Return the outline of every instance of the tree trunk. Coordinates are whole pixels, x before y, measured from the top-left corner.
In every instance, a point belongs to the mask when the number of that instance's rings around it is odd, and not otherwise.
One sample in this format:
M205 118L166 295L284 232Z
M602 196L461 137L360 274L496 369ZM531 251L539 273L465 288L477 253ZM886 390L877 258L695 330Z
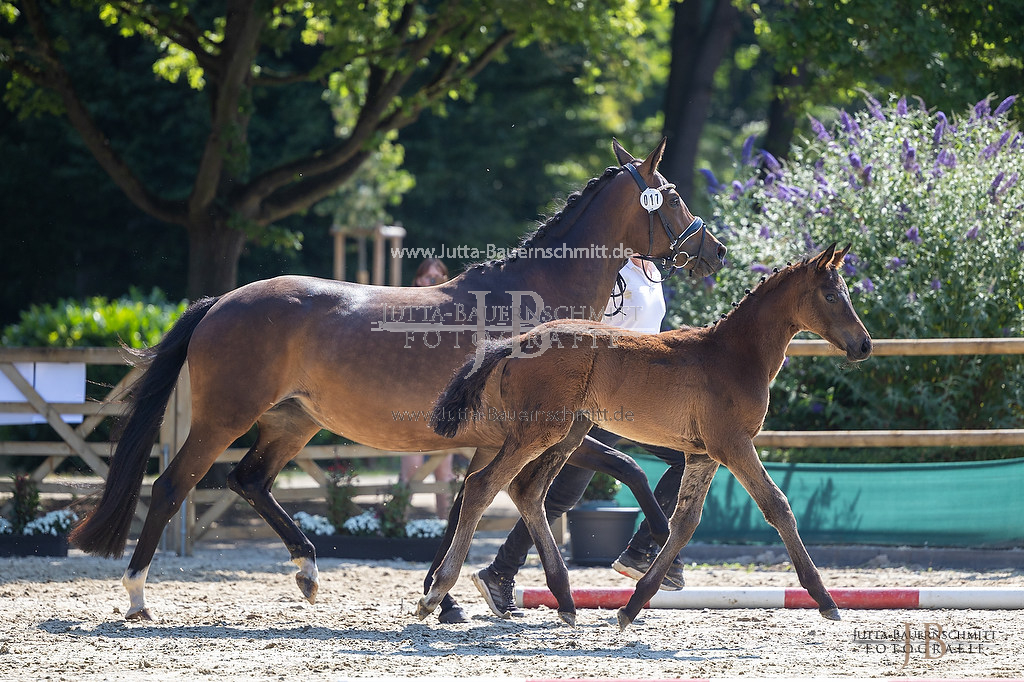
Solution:
M664 133L670 141L661 165L662 173L677 185L677 190L686 202L692 197L696 162L700 139L710 106L714 75L726 53L739 26L740 13L729 0L713 0L710 15L705 25L701 18L702 2L690 1L675 3L672 37L672 55L669 79L666 91Z
M795 114L792 105L793 91L806 84L806 69L801 66L795 74L790 71L782 72L776 71L773 77L773 88L774 96L769 107L768 118L768 125L763 145L764 149L779 159L787 158L796 126Z
M225 219L219 218L188 226L189 242L189 255L187 289L187 297L193 301L203 296L220 295L237 287L238 262L246 239L244 232L228 226Z

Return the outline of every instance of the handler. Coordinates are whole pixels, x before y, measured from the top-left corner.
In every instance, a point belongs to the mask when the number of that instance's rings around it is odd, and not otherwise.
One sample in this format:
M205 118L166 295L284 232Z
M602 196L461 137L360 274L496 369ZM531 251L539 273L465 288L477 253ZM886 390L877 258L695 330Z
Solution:
M653 264L634 256L628 260L619 273L623 281L621 296L613 294L606 307L605 315L609 324L643 333L659 333L666 310L664 292ZM493 613L501 617L525 615L515 602L515 575L524 564L534 542L524 522L520 519L507 537L489 566L473 574L472 579ZM577 504L595 472L567 464L553 480L544 501L547 523L552 523ZM615 570L638 581L645 573L660 549L653 540L646 517L625 549L612 565ZM684 453L664 448L637 444L667 463L670 467L663 475L654 490L655 497L667 516L671 515L676 503L685 461ZM579 449L589 448L596 453L614 451L613 446L624 439L604 429L593 427ZM469 623L468 614L449 594L441 601L440 623ZM662 584L663 590L679 590L684 586L682 556L675 559Z

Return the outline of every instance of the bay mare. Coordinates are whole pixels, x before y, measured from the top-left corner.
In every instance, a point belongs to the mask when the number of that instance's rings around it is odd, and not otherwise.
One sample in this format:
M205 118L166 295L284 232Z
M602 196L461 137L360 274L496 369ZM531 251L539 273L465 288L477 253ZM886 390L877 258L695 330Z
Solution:
M699 521L706 494L719 464L726 466L750 494L784 541L800 581L826 618L839 619L838 610L800 540L790 504L762 466L752 441L763 425L768 406L770 383L781 369L789 343L799 331L811 330L845 352L849 361L863 361L871 352L871 339L854 310L846 284L837 269L849 249L837 253L834 244L816 257L776 273L752 292L726 317L710 328L685 328L654 335L640 335L596 322L563 320L543 324L523 335L490 343L479 366L469 360L437 400L431 422L438 434L462 439L475 434L481 447L499 448L491 463L466 477L461 511L453 541L417 611L421 619L431 612L456 582L480 516L505 484L532 534L562 620L575 623L575 611L566 569L546 521L542 503L549 484L599 415L619 413L620 418L600 421L602 427L633 441L686 452L685 467L667 542L617 618L624 629L657 591L672 562L691 537Z
M258 440L229 474L228 486L248 501L282 539L299 569L295 579L303 595L313 603L319 583L314 547L273 497L270 487L281 470L321 428L376 448L401 451L426 451L479 444L477 434L452 440L436 435L426 423L433 401L472 348L471 331L444 331L443 325L470 315L514 319L514 307L541 308L555 316L603 311L629 250L654 257L686 256L686 266L698 276L720 269L726 249L703 228L673 241L686 226L702 226L657 169L665 147L665 140L643 161L636 160L616 142L612 145L619 163L569 197L566 206L524 241L525 255L475 266L448 282L433 287L380 287L289 275L251 283L222 296L196 301L157 346L139 355L150 366L133 388L127 417L98 506L70 535L71 543L92 554L119 556L124 552L146 465L169 397L183 364L188 363L192 392L190 433L180 450L153 485L151 505L122 582L130 597L127 619L151 619L144 598L145 579L162 531L187 495L226 448L256 424ZM656 217L640 205L641 181L658 191L664 203ZM494 453L483 447L473 459L485 463ZM545 258L559 247L573 258ZM415 327L424 319L403 316L425 314L433 327Z

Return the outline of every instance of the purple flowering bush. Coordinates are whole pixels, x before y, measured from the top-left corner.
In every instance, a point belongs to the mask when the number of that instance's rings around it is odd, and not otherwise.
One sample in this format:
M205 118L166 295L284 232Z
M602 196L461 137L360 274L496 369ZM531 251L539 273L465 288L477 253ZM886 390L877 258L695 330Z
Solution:
M678 297L672 315L677 324L703 324L729 309L771 269L813 254L833 241L853 246L843 266L857 312L874 338L1011 337L1024 334L1024 135L1005 116L1016 98L1007 98L993 108L987 98L959 116L929 111L919 102L911 106L904 97L884 106L869 96L865 112L840 114L832 130L812 118L813 139L796 144L785 164L747 144L736 167L736 179L713 194L713 224L729 246L728 266L703 285ZM1018 428L1024 419L1024 356L928 357L874 357L856 367L842 368L836 358L793 358L775 381L766 429L979 428ZM1021 448L928 449L801 451L769 454L775 458L838 461L920 461L1021 456Z

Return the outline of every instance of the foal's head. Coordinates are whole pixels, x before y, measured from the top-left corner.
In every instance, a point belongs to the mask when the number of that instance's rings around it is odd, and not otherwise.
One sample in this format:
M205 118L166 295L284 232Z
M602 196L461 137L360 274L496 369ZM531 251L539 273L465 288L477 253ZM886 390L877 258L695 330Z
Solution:
M871 353L872 345L870 337L853 307L848 288L838 269L849 250L849 245L838 253L834 243L820 254L800 266L809 280L798 305L798 320L802 327L815 333L845 352L848 360L854 362L866 359Z

